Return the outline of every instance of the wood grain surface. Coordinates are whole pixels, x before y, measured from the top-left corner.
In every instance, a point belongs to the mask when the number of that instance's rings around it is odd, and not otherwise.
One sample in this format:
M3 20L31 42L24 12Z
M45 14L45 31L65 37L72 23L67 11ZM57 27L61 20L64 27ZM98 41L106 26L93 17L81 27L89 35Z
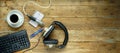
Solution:
M120 53L120 0L51 0L52 2L51 7L49 8L44 9L34 5L35 4L28 4L26 7L26 12L32 15L33 14L35 10L37 10L43 13L45 16L43 20L44 24L45 22L45 27L48 27L53 21L58 20L56 21L60 21L68 28L69 34L69 41L67 45L64 49L59 49L55 48L49 49L43 44L42 39L41 40L39 45L34 49L27 52L25 53ZM8 26L8 25L5 20L7 15L9 11L14 10L19 10L23 13L22 7L25 2L32 1L40 4L41 5L46 6L49 4L49 0L0 0L0 32L5 31L18 31L24 29L26 29L29 37L33 32L40 28L40 27L35 28L31 26L28 22L29 22L29 19L24 14L25 20L25 21L23 25L19 28L18 29L14 29ZM60 29L56 29L52 34L52 38L58 39L60 43L59 44L63 42L64 34ZM40 34L41 36L41 32L39 35L34 38L30 40L31 44L31 48L32 47L37 43L37 39ZM23 53L21 52L25 50L15 52L17 53Z

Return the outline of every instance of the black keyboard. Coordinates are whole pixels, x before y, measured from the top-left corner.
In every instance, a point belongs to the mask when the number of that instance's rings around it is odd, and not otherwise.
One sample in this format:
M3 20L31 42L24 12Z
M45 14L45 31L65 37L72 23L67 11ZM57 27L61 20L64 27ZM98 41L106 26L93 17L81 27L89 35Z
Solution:
M26 30L21 30L21 31L10 34L0 37L0 53L12 53L20 50L25 49L30 47L30 44Z

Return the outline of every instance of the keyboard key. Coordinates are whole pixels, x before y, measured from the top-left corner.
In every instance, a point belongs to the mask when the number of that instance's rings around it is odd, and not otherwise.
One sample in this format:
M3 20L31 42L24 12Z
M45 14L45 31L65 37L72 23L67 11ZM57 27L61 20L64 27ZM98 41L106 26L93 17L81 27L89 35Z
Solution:
M3 53L12 53L16 51L17 51L28 48L30 47L30 43L28 38L26 30L21 30L21 31L14 33L10 34L0 37L0 52Z

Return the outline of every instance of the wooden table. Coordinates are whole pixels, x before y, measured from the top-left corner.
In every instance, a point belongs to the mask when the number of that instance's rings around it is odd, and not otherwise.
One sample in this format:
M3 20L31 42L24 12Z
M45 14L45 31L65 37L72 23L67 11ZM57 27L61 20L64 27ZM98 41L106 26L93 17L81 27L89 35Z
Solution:
M69 34L69 41L67 46L63 49L56 49L58 48L48 49L43 43L41 38L41 40L39 45L34 49L30 51L26 52L27 53L120 53L120 0L52 0L52 4L50 8L45 9L34 5L35 4L30 4L26 6L26 12L32 15L33 14L35 10L37 10L43 13L45 16L43 20L44 24L45 22L45 27L48 27L53 21L58 20L56 21L60 21L68 28ZM21 11L23 14L22 8L24 3L29 1L27 0L3 0L1 1L0 2L0 31L18 31L24 29L26 29L29 36L34 32L40 28L40 27L35 28L31 26L28 22L29 22L29 19L24 14L25 20L23 26L17 29L12 29L14 28L9 27L5 20L7 15L9 11L16 9ZM62 43L64 35L64 34L60 29L56 29L53 33L52 36L60 41L59 45L61 43ZM40 5L47 6L49 2L49 0L32 0L35 2L39 3ZM33 47L37 42L37 40L38 36L37 36L29 41L31 41L31 47ZM22 53L22 51L18 51L20 52L15 52L18 53ZM39 35L41 35L40 33Z

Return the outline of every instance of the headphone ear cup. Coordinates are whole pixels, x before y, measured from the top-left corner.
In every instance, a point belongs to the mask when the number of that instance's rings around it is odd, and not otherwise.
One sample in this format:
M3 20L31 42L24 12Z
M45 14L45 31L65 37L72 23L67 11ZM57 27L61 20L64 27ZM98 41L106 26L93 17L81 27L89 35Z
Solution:
M48 38L50 34L51 34L55 27L52 25L45 31L47 32L44 32L44 38Z
M44 39L43 42L45 44L58 44L58 40L54 39Z

